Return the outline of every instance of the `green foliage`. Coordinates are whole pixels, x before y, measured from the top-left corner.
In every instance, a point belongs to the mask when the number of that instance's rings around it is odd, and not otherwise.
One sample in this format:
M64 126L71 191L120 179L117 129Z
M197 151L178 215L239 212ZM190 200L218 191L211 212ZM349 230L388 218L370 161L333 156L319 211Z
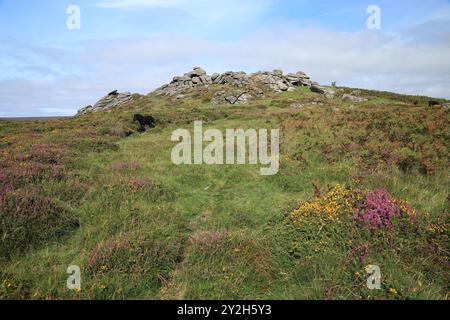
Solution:
M445 299L448 291L448 246L449 214L448 189L449 111L439 107L427 108L428 98L361 90L367 102L355 105L337 99L327 100L305 88L280 94L269 94L246 105L213 106L208 103L219 87L213 86L209 90L191 89L181 101L167 97L137 96L129 105L106 112L55 120L17 122L0 120L0 228L2 241L0 245L0 298L7 299L328 299ZM278 128L282 131L280 173L272 177L261 177L257 166L175 166L170 162L171 134L177 128L191 129L194 120L203 120L209 128ZM418 214L413 224L405 220L394 221L395 228L389 231L362 229L354 220L353 204L347 204L348 190L386 189L395 199L404 199ZM365 267L369 264L379 265L382 272L382 291L367 290ZM80 265L83 280L80 293L65 288L67 266ZM158 126L140 135L132 121L134 112L154 116ZM305 108L294 110L289 106L300 102ZM351 93L351 88L339 88L340 93ZM332 191L337 184L348 187Z
M8 258L17 253L22 252L32 247L36 247L48 241L61 236L69 232L78 226L78 221L71 210L49 198L43 197L31 190L20 190L22 191L8 192L5 197L0 203L0 233L2 237L0 245L0 256Z

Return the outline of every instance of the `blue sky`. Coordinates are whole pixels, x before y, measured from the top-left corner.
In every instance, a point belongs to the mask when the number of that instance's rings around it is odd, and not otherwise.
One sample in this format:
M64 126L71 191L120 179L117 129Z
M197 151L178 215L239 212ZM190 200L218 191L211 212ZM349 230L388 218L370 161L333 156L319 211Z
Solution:
M374 1L357 0L337 1L313 0L123 0L75 0L71 1L51 0L0 0L0 116L26 116L71 115L84 105L91 104L113 89L143 93L148 93L174 76L190 70L192 66L200 65L210 73L231 70L255 71L282 68L287 72L304 71L317 81L326 84L336 81L341 85L378 89L450 98L450 0L390 0ZM369 5L378 5L381 10L381 30L367 30L366 21L369 16L366 11ZM81 30L70 30L65 26L69 16L66 12L68 5L77 5L81 11Z

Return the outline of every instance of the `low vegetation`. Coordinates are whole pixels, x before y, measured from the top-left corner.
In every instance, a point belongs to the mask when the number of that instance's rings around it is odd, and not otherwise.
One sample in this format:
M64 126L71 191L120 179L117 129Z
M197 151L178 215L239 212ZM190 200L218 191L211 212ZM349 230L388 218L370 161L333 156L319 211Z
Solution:
M202 88L192 90L181 100L153 96L135 96L134 101L123 107L67 119L19 122L0 121L0 299L383 299L448 299L449 165L449 110L439 106L427 107L429 98L363 90L361 95L369 101L357 104L336 99L328 100L303 88L280 94L273 93L244 105L212 106L209 102L217 89L213 85L209 90ZM172 132L179 128L192 129L194 120L202 120L209 128L279 128L281 132L281 165L278 175L266 177L259 175L259 166L176 166L170 161ZM82 290L69 291L66 286L68 265L79 265L82 273ZM382 275L381 290L369 290L366 285L368 265L379 265ZM154 116L157 127L143 133L133 119L135 113ZM293 103L302 103L303 109L290 108Z

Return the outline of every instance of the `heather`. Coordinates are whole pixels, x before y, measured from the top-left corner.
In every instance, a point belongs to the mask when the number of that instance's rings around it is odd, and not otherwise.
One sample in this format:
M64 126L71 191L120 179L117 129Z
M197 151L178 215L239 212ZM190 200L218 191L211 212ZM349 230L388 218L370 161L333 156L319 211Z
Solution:
M245 105L213 105L209 103L219 88L214 86L189 90L182 99L150 95L138 97L123 107L67 119L23 122L0 121L0 299L381 299L448 299L448 266L449 188L448 177L450 133L448 129L449 111L441 107L426 107L429 98L362 90L366 102L356 104L338 99L328 100L303 88L279 94L268 94ZM262 178L257 166L175 166L170 162L171 134L177 128L190 128L195 120L203 120L206 128L279 128L281 132L281 158L279 175ZM82 289L78 292L65 288L67 266L75 264L82 269ZM366 287L368 265L379 265L382 273L382 289L373 291ZM157 118L157 127L141 134L132 119L136 112ZM351 93L351 88L339 88L345 93ZM304 108L290 108L300 102Z

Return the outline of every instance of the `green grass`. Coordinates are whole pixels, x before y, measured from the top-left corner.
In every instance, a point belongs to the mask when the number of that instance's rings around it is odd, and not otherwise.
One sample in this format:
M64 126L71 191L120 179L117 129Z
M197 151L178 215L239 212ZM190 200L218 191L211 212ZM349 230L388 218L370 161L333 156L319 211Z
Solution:
M20 244L21 248L0 261L0 299L339 299L447 299L448 289L447 248L449 183L448 179L449 115L445 109L412 105L416 99L422 102L427 99L368 91L362 91L369 101L351 108L351 104L334 99L321 105L310 104L320 96L301 88L294 92L268 95L263 99L242 106L211 106L208 102L216 87L209 91L192 91L183 102L147 96L139 98L130 106L105 113L58 121L17 123L0 121L0 149L3 158L28 146L23 137L33 133L35 141L63 146L68 152L67 157L58 161L64 166L64 178L25 180L17 189L32 189L37 193L63 203L78 221L80 227ZM338 244L349 240L345 225L331 225L315 243L316 233L308 234L294 227L286 216L301 203L314 199L314 184L324 191L338 184L365 189L385 188L394 196L405 200L420 212L420 227L438 226L445 231L427 234L410 232L397 235L374 234L366 240L374 244L369 257L362 263L351 253L351 247ZM281 166L278 175L267 177L259 175L259 166L176 166L170 161L172 131L180 127L192 130L194 120L204 120L206 128L281 128ZM158 128L124 138L121 132L137 129L131 121L134 112L152 114L159 120ZM370 291L366 288L364 267L369 264L380 265L382 273L382 290ZM66 288L66 268L74 263L82 269L82 291L73 293ZM294 102L302 102L307 106L299 111L287 108ZM132 181L150 181L148 185L136 188ZM301 251L293 252L293 243L302 243ZM322 247L325 240L336 244Z

